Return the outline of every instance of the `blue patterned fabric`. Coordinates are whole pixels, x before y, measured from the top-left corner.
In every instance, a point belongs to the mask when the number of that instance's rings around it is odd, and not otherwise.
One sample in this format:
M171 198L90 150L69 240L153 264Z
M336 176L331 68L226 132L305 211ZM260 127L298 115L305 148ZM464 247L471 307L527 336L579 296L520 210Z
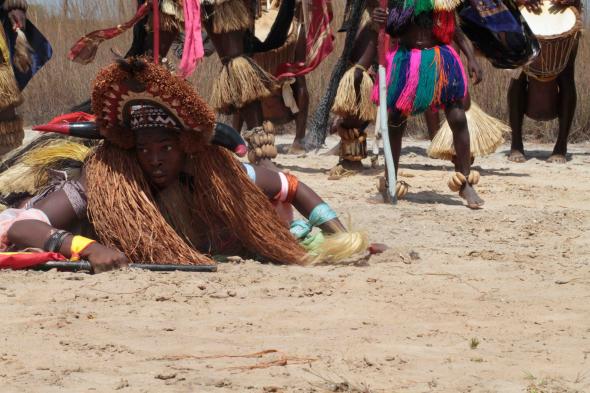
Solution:
M49 42L31 21L27 20L26 27L24 31L28 41L33 50L32 57L32 67L28 72L22 73L13 66L14 74L21 92L25 88L34 75L51 59L53 53L52 48ZM14 55L14 50L16 39L16 34L13 29L10 21L5 12L0 15L10 51L11 59Z

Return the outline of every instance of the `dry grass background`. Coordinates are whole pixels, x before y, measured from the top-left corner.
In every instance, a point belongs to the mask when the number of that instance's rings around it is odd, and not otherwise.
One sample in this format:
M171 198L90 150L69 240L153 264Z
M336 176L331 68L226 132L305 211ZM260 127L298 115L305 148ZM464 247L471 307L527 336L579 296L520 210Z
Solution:
M70 107L86 99L89 95L91 82L98 69L112 61L113 57L112 50L124 55L131 42L131 32L102 45L94 63L85 66L70 62L66 56L69 49L75 41L86 33L99 28L111 27L134 14L135 0L53 0L51 7L36 5L31 8L29 17L51 41L54 49L54 57L31 82L25 93L26 101L21 110L29 124L42 122L54 116L68 111ZM508 72L495 69L482 59L485 73L484 81L478 86L471 89L473 97L485 111L501 119L507 120L506 93L510 76ZM571 136L572 141L590 140L590 103L583 99L590 78L590 40L583 35L577 62L578 108ZM344 34L337 34L336 50L307 80L311 96L311 106L312 112L327 86L332 68L341 52L344 39ZM216 76L219 68L219 61L215 55L203 62L191 79L203 97L209 97L213 80ZM528 138L543 141L553 141L556 135L557 121L541 123L527 119L525 125ZM421 119L416 119L408 129L413 136L421 137L427 134ZM341 23L343 0L335 0L335 27ZM36 0L38 4L48 2Z

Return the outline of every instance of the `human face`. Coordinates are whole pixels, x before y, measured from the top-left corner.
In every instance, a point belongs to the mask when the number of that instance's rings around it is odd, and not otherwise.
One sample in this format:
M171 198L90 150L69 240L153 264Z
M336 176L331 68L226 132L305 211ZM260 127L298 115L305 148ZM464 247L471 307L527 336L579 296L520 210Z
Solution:
M182 151L178 135L172 131L160 128L154 129L147 129L136 132L136 148L138 160L142 169L153 185L160 189L166 188L177 180L184 165L185 157L185 153Z

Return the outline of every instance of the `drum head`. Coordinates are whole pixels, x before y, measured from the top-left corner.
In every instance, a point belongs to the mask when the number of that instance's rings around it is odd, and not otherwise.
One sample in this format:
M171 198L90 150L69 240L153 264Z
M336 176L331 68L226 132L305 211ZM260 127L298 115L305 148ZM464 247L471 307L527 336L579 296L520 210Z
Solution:
M556 7L551 1L544 1L541 7L541 11L537 13L530 12L524 7L520 10L524 18L534 34L540 38L568 35L579 29L580 17L578 10L574 7Z

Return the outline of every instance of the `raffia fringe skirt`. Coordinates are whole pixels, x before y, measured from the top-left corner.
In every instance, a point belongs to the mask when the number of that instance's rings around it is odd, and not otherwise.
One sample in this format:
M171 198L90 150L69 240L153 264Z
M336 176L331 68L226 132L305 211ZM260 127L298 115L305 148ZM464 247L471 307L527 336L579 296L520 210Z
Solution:
M375 120L376 116L376 107L371 98L374 82L367 70L359 65L355 65L346 72L339 84L334 104L332 108L332 112L342 117L354 117L367 122L371 122ZM359 94L355 91L355 75L357 69L362 71Z
M211 100L212 106L218 111L225 114L230 114L252 102L266 98L272 95L279 87L275 78L263 69L250 58L245 56L241 56L232 59L222 66L221 72L214 82Z

